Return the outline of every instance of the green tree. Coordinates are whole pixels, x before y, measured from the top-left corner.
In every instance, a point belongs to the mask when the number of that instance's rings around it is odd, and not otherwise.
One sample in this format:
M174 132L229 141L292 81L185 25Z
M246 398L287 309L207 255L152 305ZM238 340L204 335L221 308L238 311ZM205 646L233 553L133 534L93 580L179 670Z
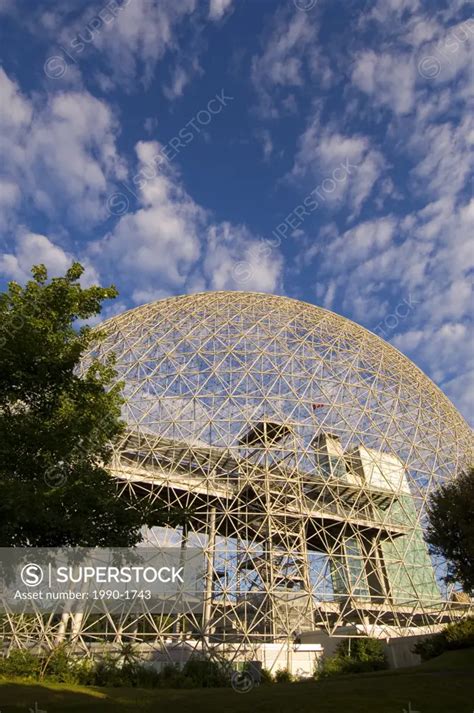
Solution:
M79 281L84 269L80 264L74 263L64 276L49 280L46 269L42 264L32 269L33 278L23 287L12 281L0 299L0 547L35 546L41 547L68 546L129 547L141 541L141 526L159 524L163 519L163 513L130 496L118 496L117 484L106 469L111 453L111 443L125 427L120 419L122 384L114 383L115 373L113 361L103 363L91 358L86 367L80 368L81 358L100 334L79 323L99 314L104 300L116 298L116 287L82 287Z
M319 678L324 678L351 673L363 673L373 671L382 670L388 668L388 664L385 653L383 641L376 639L362 637L358 638L341 640L337 647L336 652L333 656L324 658L321 666L315 676Z
M474 588L474 467L469 470L433 493L428 506L428 512L429 524L427 532L427 538L433 553L442 555L446 559L448 567L447 582L460 582L465 592L472 592Z

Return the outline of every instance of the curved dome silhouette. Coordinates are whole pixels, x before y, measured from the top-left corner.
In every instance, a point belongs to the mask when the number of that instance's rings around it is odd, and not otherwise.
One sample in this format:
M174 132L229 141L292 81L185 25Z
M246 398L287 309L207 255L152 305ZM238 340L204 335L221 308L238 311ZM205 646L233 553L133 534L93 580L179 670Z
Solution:
M407 357L361 326L324 309L284 297L240 292L213 292L166 299L130 310L99 325L105 339L90 354L102 358L115 353L118 379L124 382L126 432L115 447L111 468L121 485L144 497L164 500L170 508L187 506L193 512L186 531L175 530L172 541L185 547L194 543L204 547L207 565L201 603L187 618L187 629L202 646L226 642L247 646L289 640L295 633L323 630L330 633L351 629L361 634L396 635L415 627L432 627L457 615L442 582L440 565L431 560L423 536L425 502L431 490L460 472L469 464L471 430L449 400ZM167 620L167 632L182 631L182 617L177 628ZM164 634L157 623L155 635ZM167 534L160 530L157 543Z
M97 353L115 352L119 379L125 381L125 420L138 431L226 447L238 447L239 432L262 418L278 420L298 428L300 458L306 456L315 427L338 435L344 448L362 441L365 446L395 452L407 468L412 485L424 489L445 478L450 478L466 464L471 430L446 396L404 355L368 330L330 311L286 297L240 292L210 292L166 299L132 309L99 325L108 335Z

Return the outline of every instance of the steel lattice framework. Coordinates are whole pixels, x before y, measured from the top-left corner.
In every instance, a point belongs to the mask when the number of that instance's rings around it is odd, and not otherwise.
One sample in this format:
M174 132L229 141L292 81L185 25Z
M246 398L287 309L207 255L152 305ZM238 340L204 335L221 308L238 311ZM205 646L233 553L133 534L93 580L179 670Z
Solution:
M160 528L147 532L147 540L156 545L203 546L206 557L206 581L201 606L178 616L154 616L145 612L122 621L105 616L73 621L69 629L84 642L110 638L174 642L186 636L203 648L221 647L249 651L264 643L291 641L296 633L320 629L332 634L343 631L403 633L417 627L431 627L462 614L467 606L442 589L442 564L431 561L423 536L425 503L431 491L469 466L471 429L441 391L406 357L369 331L332 312L285 297L236 292L213 292L166 299L128 311L99 325L105 337L89 356L102 358L115 353L118 379L124 382L126 432L116 445L110 468L121 490L163 501L171 508L187 507L192 513L186 528ZM41 636L48 638L69 630L65 617L57 625L41 622ZM21 626L15 625L18 640L22 639Z

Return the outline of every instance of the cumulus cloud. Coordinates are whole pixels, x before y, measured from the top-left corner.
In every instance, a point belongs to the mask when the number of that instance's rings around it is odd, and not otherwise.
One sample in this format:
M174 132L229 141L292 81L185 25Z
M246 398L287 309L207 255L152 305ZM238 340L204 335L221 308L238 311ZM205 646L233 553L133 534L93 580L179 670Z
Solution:
M351 76L353 85L370 98L373 104L389 109L399 116L404 116L413 112L425 99L426 90L430 87L446 87L448 82L452 83L447 94L452 104L455 97L462 98L463 94L470 95L472 52L472 41L474 37L474 21L470 18L462 21L450 22L461 8L450 7L450 13L443 13L440 9L428 15L423 13L418 2L386 2L378 3L364 21L374 18L384 23L385 31L379 49L365 48L357 52L353 58ZM436 103L437 97L430 96L430 102Z
M417 362L422 364L432 377L450 397L456 401L468 419L473 420L472 398L474 393L473 386L474 362L472 344L472 325L466 322L446 322L438 329L434 329L429 325L416 331L415 336L411 330L394 337L393 342L395 346L412 358L416 355Z
M92 253L99 265L113 264L120 274L122 282L131 289L133 298L137 303L142 302L149 296L204 289L254 289L262 291L273 291L279 282L282 269L282 261L278 251L268 251L260 240L243 226L233 226L228 223L214 223L210 215L192 199L183 186L177 173L169 166L157 165L154 158L160 154L160 145L156 142L139 142L136 147L138 162L139 207L120 218L113 230L93 246Z
M132 92L149 85L154 76L157 65L168 54L181 53L181 35L186 33L188 42L191 37L198 38L202 29L202 24L207 15L207 10L196 0L122 0L118 2L106 2L99 0L88 0L78 3L74 0L49 0L47 9L44 2L35 6L25 0L18 0L14 3L3 0L3 11L11 15L16 22L44 43L49 42L50 46L43 59L57 57L64 61L67 70L61 78L57 77L58 65L53 63L51 70L55 85L74 82L79 85L90 78L105 92L118 88ZM214 21L219 20L231 8L231 0L212 0L208 17ZM91 57L94 61L93 72L85 71L86 63Z
M375 302L392 286L403 296L418 295L421 301L417 311L420 318L428 321L436 327L446 319L461 320L469 311L469 299L468 276L474 265L474 256L471 240L474 229L474 201L456 206L452 200L446 199L434 202L403 219L387 216L363 222L329 241L324 251L324 259L320 269L335 278L339 286L344 287L344 305L348 310L357 294ZM347 284L347 276L350 272L351 280Z
M14 214L16 206L19 204L21 195L20 186L10 180L0 178L0 230L4 231L8 230L9 226Z
M458 407L470 423L474 424L474 410L473 406L474 384L474 368L468 369L464 368L463 373L443 382L443 390Z
M410 113L414 109L416 74L416 69L413 59L402 54L395 55L387 53L378 54L371 50L366 50L358 54L355 60L352 72L352 81L363 92L370 96L374 103L390 107L394 112L401 115Z
M281 112L288 113L296 111L295 100L290 90L303 86L305 79L311 77L313 81L317 81L323 86L328 86L331 80L332 72L328 60L321 52L317 45L318 24L314 17L297 10L284 8L275 15L261 52L253 56L251 66L251 79L259 98L259 111L268 118L277 118Z
M233 226L226 222L219 225L210 226L207 238L207 252L204 262L204 273L211 289L221 290L225 289L264 292L274 292L279 285L283 265L281 256L279 252L270 248L268 244L258 239L242 226Z
M4 109L0 121L1 135L0 152L11 183L21 186L23 200L31 199L36 208L52 217L56 216L59 202L69 218L77 224L87 225L105 218L105 200L109 181L124 179L126 168L116 149L117 122L107 104L86 92L61 92L50 97L42 105L23 95L15 81L11 79L0 68L0 102Z
M115 84L121 84L122 88L133 89L135 81L148 86L151 80L157 64L167 52L178 47L177 37L180 24L197 9L197 0L181 0L177 3L173 0L134 0L125 4L114 16L113 20L103 21L99 30L93 33L92 41L88 22L102 10L103 6L92 2L73 25L67 22L63 23L59 39L61 45L68 46L74 39L88 47L93 40L94 49L101 53L107 67L107 73L113 80Z
M370 195L375 184L385 168L385 161L380 151L372 147L368 138L357 134L350 136L341 133L334 124L321 125L320 117L316 115L300 138L299 145L292 172L294 179L309 176L316 182L321 183L325 180L332 180L335 186L323 192L324 203L330 204L338 200L346 202L356 216L361 208Z
M301 138L293 172L298 177L311 173L321 179L321 166L329 167L324 155L337 155L338 148L370 150L351 122L362 116L383 132L396 151L396 161L405 175L403 183L395 171L388 177L389 163L379 164L379 177L368 195L378 214L390 203L389 214L365 220L347 230L324 232L324 225L317 235L316 245L325 244L314 253L315 293L324 305L334 307L380 333L415 360L468 414L468 392L473 373L472 291L474 208L469 185L473 160L474 124L472 119L471 56L474 27L472 19L462 20L467 5L461 0L425 13L426 6L417 0L377 0L359 23L365 32L371 32L369 42L364 39L352 54L345 114L334 122L320 120L327 108L316 103L318 114ZM350 205L349 184L340 188L344 206ZM395 314L398 306L405 316L402 320ZM402 202L408 188L410 204ZM387 329L384 320L389 316L391 326ZM337 225L345 225L343 213ZM354 204L352 218L357 215Z
M331 238L323 251L316 272L321 297L329 307L337 299L343 311L394 344L424 368L453 398L457 398L460 380L465 373L467 387L474 364L472 329L472 286L471 277L474 261L472 238L474 231L474 200L457 202L448 195L403 218L388 216L363 222L342 234Z
M303 63L302 55L307 46L314 38L315 28L302 13L295 13L288 23L279 18L262 54L253 58L252 67L252 78L255 83L263 82L270 85L293 86L301 85L303 81L302 69Z
M327 266L343 270L353 268L355 263L363 263L377 254L387 249L390 245L396 229L396 221L391 217L385 217L378 220L371 220L364 222L349 230L332 241L325 251L324 258Z
M75 257L53 242L46 236L21 229L18 233L15 240L14 252L3 254L0 258L0 274L4 277L22 283L31 277L31 265L45 264L51 277L62 276L75 260ZM87 259L80 261L84 263L85 270L81 280L84 285L95 284L100 280L97 272Z
M419 190L437 197L448 195L454 196L464 189L470 177L474 161L472 149L474 144L474 119L467 113L459 122L430 122L428 117L423 121L419 121L413 131L409 144L418 160L412 171L412 175Z
M0 105L1 109L0 117L2 130L8 130L13 129L20 130L22 126L27 125L31 118L32 110L30 104L21 94L18 87L14 81L10 80L3 68L0 66L0 95L1 101Z
M131 212L121 217L112 232L102 241L96 245L97 254L107 261L111 261L125 275L133 273L140 274L142 280L160 279L165 283L176 287L183 285L190 268L199 257L200 251L198 232L200 224L204 221L204 211L190 198L171 172L157 171L149 181L145 179L140 194L141 207L135 212ZM153 165L154 159L159 153L160 147L157 142L139 142L136 147L140 170L146 170Z
M469 19L446 26L433 20L430 24L430 32L425 33L425 37L415 37L415 42L418 46L417 58L419 71L422 77L433 80L435 87L463 76L469 82L472 69L472 42L474 38L474 19ZM427 23L419 23L424 27Z

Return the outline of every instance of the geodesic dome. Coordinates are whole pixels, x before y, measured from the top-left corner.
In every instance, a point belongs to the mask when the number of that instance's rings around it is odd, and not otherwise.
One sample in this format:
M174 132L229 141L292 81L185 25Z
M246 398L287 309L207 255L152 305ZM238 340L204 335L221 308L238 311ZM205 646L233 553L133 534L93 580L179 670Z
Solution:
M213 292L166 299L128 311L99 325L105 337L93 356L115 354L118 379L124 382L126 432L116 447L111 468L121 485L144 497L159 498L172 507L186 507L193 513L185 530L149 532L148 539L183 546L198 544L205 549L207 568L202 606L180 622L166 621L167 634L185 629L206 641L267 642L288 638L300 632L318 629L335 632L349 626L359 631L383 627L407 628L441 621L454 613L435 562L430 558L423 536L425 502L433 489L469 466L471 430L444 394L407 358L369 331L332 312L285 297L236 292Z
M59 619L27 618L11 625L15 642L63 640L68 634L86 647L102 642L147 642L173 660L174 647L217 652L228 657L256 658L263 649L282 644L289 651L293 641L311 632L347 635L395 636L429 630L464 614L470 606L445 590L443 564L431 559L423 535L426 502L432 490L470 465L471 430L449 400L410 360L372 333L332 312L285 297L239 292L212 292L160 300L115 316L97 327L103 336L83 362L115 354L117 379L123 383L125 431L115 446L109 468L121 491L160 502L172 510L186 508L189 514L185 526L154 528L146 532L146 543L152 547L202 548L204 555L203 585L189 610L143 611L125 617L62 614Z

